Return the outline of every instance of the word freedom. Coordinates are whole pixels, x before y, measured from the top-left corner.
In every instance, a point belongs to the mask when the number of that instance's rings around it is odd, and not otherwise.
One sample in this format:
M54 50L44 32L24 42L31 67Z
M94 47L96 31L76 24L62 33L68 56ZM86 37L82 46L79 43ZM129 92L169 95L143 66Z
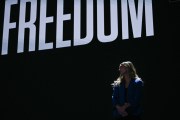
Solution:
M137 38L141 37L142 31L142 22L144 18L145 24L146 36L153 36L154 34L152 0L138 0L136 8L135 0L121 0L121 6L118 6L118 0L110 0L110 5L109 3L110 9L110 19L109 17L110 23L110 34L105 35L105 11L104 0L96 0L98 1L90 0L86 0L86 15L86 19L85 23L86 27L86 36L82 38L81 35L82 31L81 28L82 24L81 19L82 19L81 12L82 12L81 5L81 0L74 0L74 7L73 16L69 13L65 14L64 11L64 0L57 0L56 10L56 16L47 16L47 0L41 0L40 3L39 24L38 28L35 24L37 20L37 0L19 0L19 23L17 27L17 22L12 22L13 20L10 21L11 15L11 11L14 6L18 4L18 0L6 0L5 3L4 18L1 55L5 55L8 54L9 47L8 49L10 39L9 38L12 29L18 29L17 48L17 53L23 53L25 47L24 42L25 44L25 29L29 29L29 38L28 51L35 51L36 49L37 37L37 33L39 33L38 38L38 50L42 50L53 49L55 43L56 48L69 47L71 46L71 42L73 42L73 46L84 45L88 44L93 40L94 32L94 11L95 7L97 8L97 37L99 41L103 43L110 42L114 41L118 36L119 31L118 30L118 24L122 24L122 39L129 39L129 18L131 22L133 37ZM63 34L64 28L63 26L65 21L71 21L72 17L73 17L73 40L68 40L64 39ZM53 23L57 24L55 30L56 36L56 43L50 42L46 42L46 36L47 24L51 24ZM27 4L31 5L30 6L30 16L29 21L26 21L27 13L26 14ZM97 2L96 6L94 6L93 2ZM118 20L118 16L121 16L121 20ZM120 12L118 12L119 7L121 7ZM145 16L143 18L143 12ZM56 20L53 19L56 18ZM121 23L118 22L121 21Z

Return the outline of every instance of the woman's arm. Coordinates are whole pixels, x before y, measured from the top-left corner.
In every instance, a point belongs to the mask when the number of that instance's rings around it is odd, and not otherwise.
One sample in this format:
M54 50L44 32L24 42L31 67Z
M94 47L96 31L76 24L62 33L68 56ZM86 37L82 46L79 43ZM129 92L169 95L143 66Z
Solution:
M135 84L135 88L134 93L135 91L133 99L130 105L134 107L135 107L141 103L141 101L143 90L143 81L137 81Z
M112 104L114 108L116 105L118 105L119 101L118 103L119 93L119 87L118 86L114 86L113 89L112 100Z

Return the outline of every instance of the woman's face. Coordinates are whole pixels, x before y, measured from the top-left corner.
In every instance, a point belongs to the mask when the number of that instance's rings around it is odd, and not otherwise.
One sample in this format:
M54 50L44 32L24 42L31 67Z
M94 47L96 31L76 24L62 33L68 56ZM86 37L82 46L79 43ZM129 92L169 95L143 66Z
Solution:
M120 65L119 68L120 74L122 74L122 75L126 73L127 73L127 69L124 65Z

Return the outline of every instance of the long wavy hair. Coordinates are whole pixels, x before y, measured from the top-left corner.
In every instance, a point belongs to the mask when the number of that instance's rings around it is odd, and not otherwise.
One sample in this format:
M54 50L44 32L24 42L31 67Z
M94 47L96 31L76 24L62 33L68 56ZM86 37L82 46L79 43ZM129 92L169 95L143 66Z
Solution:
M120 66L123 66L127 68L127 74L129 75L130 79L132 79L139 78L138 73L137 75L136 69L132 62L130 61L126 61L121 63L120 62ZM110 85L117 86L115 85L120 85L124 80L124 75L122 74L118 75L120 76Z

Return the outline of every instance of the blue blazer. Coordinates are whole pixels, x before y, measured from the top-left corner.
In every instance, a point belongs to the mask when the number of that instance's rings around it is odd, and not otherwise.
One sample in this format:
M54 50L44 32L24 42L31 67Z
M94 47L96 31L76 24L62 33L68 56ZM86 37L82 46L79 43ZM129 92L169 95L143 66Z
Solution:
M143 85L144 87L143 81L139 78L138 78L131 80L131 81L128 87L127 94L127 102L130 103L130 107L127 108L127 112L132 115L139 116L143 111L142 107L141 105L142 101ZM123 81L122 83L119 84L121 85L115 85L113 88L112 100L113 112L113 116L115 117L119 116L120 118L121 114L118 113L115 107L116 105L120 105L120 106L124 104L126 102L125 99L125 85Z

